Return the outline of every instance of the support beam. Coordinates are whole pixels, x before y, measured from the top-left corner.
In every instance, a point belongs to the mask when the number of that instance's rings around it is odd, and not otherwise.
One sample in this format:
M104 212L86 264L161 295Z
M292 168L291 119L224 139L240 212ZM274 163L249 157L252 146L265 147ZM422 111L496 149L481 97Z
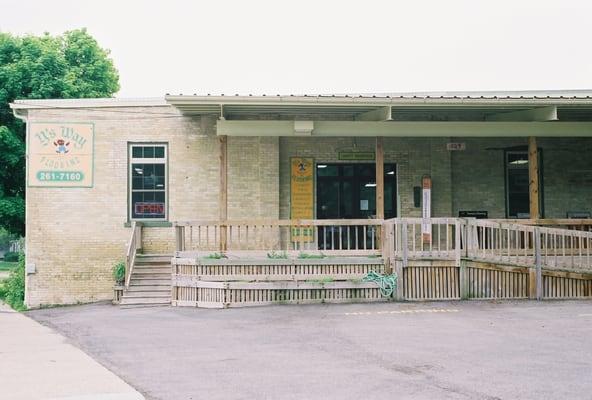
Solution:
M531 136L546 137L592 137L592 122L439 122L393 121L383 122L369 121L315 121L311 136L340 137L374 137L378 136L389 137L527 137ZM294 121L284 121L222 120L217 122L217 134L232 136L260 136L265 137L284 136L288 137L295 136L294 127Z
M531 219L540 219L539 200L539 180L538 151L536 137L532 136L528 138L528 154L529 176L529 210Z
M392 109L390 105L386 107L382 107L378 109L358 114L355 118L356 121L392 121Z
M222 223L225 223L228 218L227 208L228 204L227 199L227 136L219 136L219 147L220 151L219 162L220 177L219 181L220 185L219 198L219 218ZM220 251L223 252L227 250L227 243L226 226L221 226L220 231Z
M548 106L546 107L542 107L524 110L494 114L487 117L487 121L557 121L558 119L556 106Z
M376 199L376 219L384 219L384 158L383 137L376 137L375 152L375 167L376 185L375 189Z

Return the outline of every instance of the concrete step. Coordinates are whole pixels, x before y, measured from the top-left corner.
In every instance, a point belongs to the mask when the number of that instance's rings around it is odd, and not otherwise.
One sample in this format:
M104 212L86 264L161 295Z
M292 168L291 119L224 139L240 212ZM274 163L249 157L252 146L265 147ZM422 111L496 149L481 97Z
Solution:
M166 272L171 273L172 269L170 265L135 265L133 269L133 272Z
M171 298L171 290L170 288L167 290L161 290L157 291L151 290L142 290L144 291L136 290L132 291L128 290L122 297L129 298L139 297L141 298L164 297Z
M170 300L171 295L170 292L130 292L128 291L123 294L122 298L128 299L130 298L153 299L157 298L166 299Z
M135 260L136 264L169 264L170 266L172 255L149 254L137 254Z
M171 282L170 275L168 279L158 278L143 278L133 277L130 281L130 286L154 285L164 285L171 286L172 280Z
M135 267L144 266L153 266L157 267L162 266L169 266L170 268L171 264L169 260L169 262L144 260L137 260L136 258L134 265Z
M169 303L165 303L145 304L123 304L125 305L120 304L120 309L125 309L142 308L163 307L169 307L170 305L170 301Z
M166 292L170 293L171 291L171 285L140 285L132 286L130 285L126 292Z
M128 298L122 297L120 304L122 306L132 306L153 305L170 305L170 298Z
M171 277L171 273L169 272L138 272L134 271L132 274L131 278L132 280L137 279L149 278L158 279L170 279Z

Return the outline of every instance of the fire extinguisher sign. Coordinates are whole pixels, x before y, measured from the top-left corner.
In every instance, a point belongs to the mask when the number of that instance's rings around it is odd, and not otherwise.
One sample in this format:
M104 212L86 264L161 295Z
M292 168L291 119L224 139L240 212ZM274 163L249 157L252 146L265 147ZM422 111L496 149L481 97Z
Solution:
M430 222L431 214L431 192L432 182L430 177L426 175L422 179L422 192L423 196L422 207L422 238L424 243L431 243L431 226Z

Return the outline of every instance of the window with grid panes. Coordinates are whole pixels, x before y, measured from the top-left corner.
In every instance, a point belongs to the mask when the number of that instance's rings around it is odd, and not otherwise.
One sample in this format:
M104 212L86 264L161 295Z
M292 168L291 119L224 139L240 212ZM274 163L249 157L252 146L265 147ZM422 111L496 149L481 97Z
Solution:
M130 189L129 199L130 199L129 212L131 219L138 220L146 219L155 220L167 220L167 192L168 188L167 175L167 144L131 144L129 149L130 153L129 169Z

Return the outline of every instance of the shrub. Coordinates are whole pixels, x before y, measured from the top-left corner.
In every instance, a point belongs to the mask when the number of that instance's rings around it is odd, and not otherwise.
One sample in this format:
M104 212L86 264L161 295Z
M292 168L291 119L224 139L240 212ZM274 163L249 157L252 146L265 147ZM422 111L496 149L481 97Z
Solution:
M283 251L283 252L270 251L272 252L267 253L267 258L272 259L287 259L288 257L287 252Z
M202 258L207 259L220 259L227 258L226 255L219 253L214 253L207 255Z
M112 271L113 277L116 283L118 284L122 284L125 280L125 275L126 271L125 262L121 261L114 265Z
M6 252L4 255L4 261L9 262L15 262L19 261L19 253L13 252Z
M9 305L14 309L20 311L26 310L26 307L24 303L25 287L25 258L23 254L20 254L18 258L18 264L16 268L12 270L8 278L0 284L0 297Z

